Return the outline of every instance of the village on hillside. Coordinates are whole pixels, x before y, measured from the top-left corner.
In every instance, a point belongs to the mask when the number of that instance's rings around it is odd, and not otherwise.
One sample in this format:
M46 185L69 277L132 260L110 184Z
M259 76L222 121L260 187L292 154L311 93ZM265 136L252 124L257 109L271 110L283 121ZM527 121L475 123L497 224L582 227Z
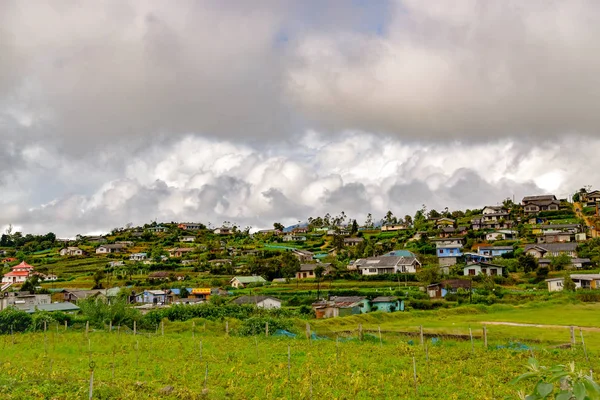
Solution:
M272 229L255 231L228 223L213 228L198 222L153 222L143 226L118 228L105 235L61 239L50 233L38 236L8 230L0 239L0 253L3 270L0 310L12 307L31 313L38 311L76 313L82 300L97 299L108 302L119 298L142 312L168 307L204 303L216 298L235 304L248 304L267 309L302 307L319 319L376 311L395 312L413 308L432 308L442 303L481 302L488 304L498 301L508 292L513 294L546 291L600 289L600 220L599 215L600 191L581 189L570 199L559 199L550 194L525 196L519 204L509 199L475 210L417 210L414 216L397 217L391 211L378 221L370 215L362 223L345 215L314 217L289 228L275 221Z

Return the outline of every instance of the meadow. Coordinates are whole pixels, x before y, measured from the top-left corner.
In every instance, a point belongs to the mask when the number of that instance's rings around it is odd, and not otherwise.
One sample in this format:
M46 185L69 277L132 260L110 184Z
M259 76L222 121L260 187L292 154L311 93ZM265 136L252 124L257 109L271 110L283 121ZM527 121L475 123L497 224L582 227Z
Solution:
M510 384L511 380L522 373L529 357L534 357L543 365L563 364L575 361L578 368L587 372L600 369L600 334L594 330L576 330L577 345L565 350L554 345L569 343L569 330L565 328L540 328L488 325L488 344L486 348L481 336L483 323L492 321L541 322L569 325L586 319L589 326L597 326L599 305L572 304L522 307L463 307L458 309L388 314L379 313L326 320L309 320L312 335L308 338L304 332L306 321L295 321L295 337L265 335L242 337L237 334L241 322L236 320L213 321L198 319L181 322L165 322L156 330L133 333L130 328L124 327L86 332L84 328L51 324L44 332L0 336L0 397L7 399L88 399L92 365L94 370L93 399L395 399L421 398L426 399L518 399L517 389L530 389L533 383ZM421 345L419 334L420 325L426 333ZM581 342L581 333L585 339L585 349ZM462 339L450 335L463 335Z

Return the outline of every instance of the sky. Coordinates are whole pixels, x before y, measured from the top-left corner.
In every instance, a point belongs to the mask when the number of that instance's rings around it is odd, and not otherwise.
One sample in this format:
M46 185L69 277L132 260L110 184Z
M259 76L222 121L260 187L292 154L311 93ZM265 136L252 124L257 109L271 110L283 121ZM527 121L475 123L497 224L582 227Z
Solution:
M0 226L33 233L55 232L58 236L106 232L129 223L184 221L220 226L226 221L255 229L270 228L274 221L289 225L317 216L345 214L362 224L369 212L378 220L390 209L396 216L412 215L425 204L427 210L480 208L507 199L548 192L565 198L583 186L600 186L600 54L598 48L600 2L580 1L374 0L238 1L66 0L0 1Z

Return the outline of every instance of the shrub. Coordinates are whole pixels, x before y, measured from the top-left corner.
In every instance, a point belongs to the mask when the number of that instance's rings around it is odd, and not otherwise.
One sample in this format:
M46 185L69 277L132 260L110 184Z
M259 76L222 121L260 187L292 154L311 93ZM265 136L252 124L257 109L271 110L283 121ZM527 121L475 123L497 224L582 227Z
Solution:
M7 333L11 333L11 326L13 332L23 332L27 330L31 327L32 323L32 316L23 311L18 310L10 307L0 312L0 333L6 334Z
M285 319L265 317L251 317L243 321L241 327L237 330L237 334L241 336L250 336L257 335L265 333L266 324L268 323L270 333L274 332L278 329L284 330L291 331L293 325L289 320Z

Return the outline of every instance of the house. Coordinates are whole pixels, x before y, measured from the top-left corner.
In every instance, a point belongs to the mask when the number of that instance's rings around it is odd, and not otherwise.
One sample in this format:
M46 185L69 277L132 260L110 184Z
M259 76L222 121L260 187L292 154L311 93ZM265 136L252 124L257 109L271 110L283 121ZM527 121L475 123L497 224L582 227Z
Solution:
M554 195L537 195L535 196L527 196L523 198L522 203L524 211L526 215L534 214L538 213L542 211L558 211L560 207L560 203Z
M407 224L398 223L392 224L393 223L389 223L381 226L381 232L397 231L410 229L409 228Z
M440 267L448 267L456 264L458 260L457 259L463 255L461 251L462 245L443 245L436 242L436 255L437 255Z
M120 267L125 265L124 261L120 260L118 261L110 261L108 264L109 267Z
M500 257L504 254L507 254L513 252L514 250L512 246L488 246L484 247L479 247L478 249L478 253L479 255L495 257Z
M481 218L472 218L471 221L471 229L475 231L479 230L483 228L483 222Z
M299 260L302 264L304 261L304 263L312 261L315 255L311 252L306 250L296 249L295 249L291 251Z
M472 290L472 281L464 279L452 279L448 280L445 280L439 283L435 283L427 286L427 292L430 298L443 298L449 293L457 293L459 289Z
M318 319L354 315L369 312L371 308L369 302L366 297L358 296L335 296L327 300L323 300L312 304L312 306Z
M292 234L288 234L283 237L283 241L285 242L300 241L305 241L307 240L306 236L301 236Z
M577 258L577 243L571 242L567 243L556 243L534 244L529 244L525 246L525 253L533 255L536 258L547 258L551 256L558 256L562 254L566 254L573 258Z
M169 257L174 257L179 258L191 253L196 249L192 248L176 248L168 250L169 253Z
M101 236L97 236L81 237L80 238L78 234L77 240L79 240L83 239L88 242L91 243L106 243L107 241L107 239Z
M134 242L132 241L117 241L115 243L117 244L121 244L127 246L125 247L129 247L134 246Z
M34 309L39 306L45 304L51 304L51 298L49 294L34 294L30 292L5 292L4 296L0 297L0 310L4 310L8 307L13 307L19 310L28 311L26 310Z
M562 243L574 241L575 235L571 233L567 232L557 232L553 233L545 233L541 236L537 237L537 243Z
M593 207L597 205L600 200L600 191L598 190L594 190L594 191L587 193L583 196L582 201L584 201L588 207Z
M19 264L12 267L10 272L3 275L2 282L4 284L12 283L10 284L17 284L24 283L27 279L35 274L34 267L23 261Z
M185 276L184 275L172 272L162 271L157 271L150 273L148 276L149 279L158 280L167 280L172 278L174 280L180 281L184 280Z
M180 223L179 225L178 223L178 228L183 230L192 231L204 229L204 225L199 223Z
M345 247L353 247L357 246L364 241L364 238L356 237L358 238L344 238L343 241Z
M317 267L320 266L324 268L323 275L328 275L331 271L331 264L327 263L317 263L315 264L301 264L300 269L296 274L296 279L312 279L316 278L315 272L314 272Z
M173 298L173 294L167 290L144 290L143 292L135 296L135 302L138 303L158 305L162 305L169 304Z
M562 232L575 234L576 233L581 232L581 224L544 224L539 227L542 233L557 233Z
M516 238L517 236L517 232L512 230L500 230L496 231L487 233L485 237L486 241L507 240L512 240Z
M182 242L195 242L196 238L197 237L191 236L184 236L179 239L181 243Z
M482 262L480 263L470 264L464 267L463 272L465 276L474 276L482 274L490 276L502 275L503 267L498 265L487 263Z
M77 301L92 297L99 297L106 298L106 291L102 289L85 290L69 289L63 289L62 292L64 301L69 302L76 303Z
M591 260L587 258L571 258L570 261L570 265L569 265L571 268L580 269L591 266L592 264ZM552 263L552 259L548 258L539 258L538 261L538 265L541 267L550 267Z
M577 242L586 241L587 239L587 234L584 232L580 232L582 233L576 233L575 235L575 239Z
M147 253L133 253L135 254L131 254L129 258L130 261L143 261L147 259Z
M356 269L361 275L378 275L385 274L408 273L416 273L419 268L420 270L421 264L414 255L412 257L406 256L379 256L362 259L358 259L351 263L350 269Z
M308 233L308 228L304 227L297 227L293 229L292 229L291 233L295 235L299 235Z
M62 249L59 251L60 256L80 256L84 255L84 251L77 247L67 247Z
M55 312L70 313L74 313L80 310L80 307L72 303L66 302L54 302L56 303L40 304L25 311L29 314L39 311L46 312Z
M454 226L455 222L455 220L450 218L443 217L436 220L436 226L438 229L447 226Z
M221 227L213 230L213 233L216 235L229 235L233 234L233 230L227 227Z
M261 285L267 282L263 277L259 276L238 276L231 279L230 284L233 287L237 289L246 287L251 284Z
M509 216L507 209L501 206L486 206L482 211L482 219L481 217L482 222L497 222L503 220L507 220Z
M274 297L266 296L241 296L232 301L233 303L241 305L244 304L252 304L259 308L270 309L277 309L281 308L282 301Z
M384 254L383 256L402 257L409 257L415 258L416 256L415 254L410 251L406 250L394 250Z
M338 229L333 229L327 230L326 235L329 236L350 236L350 232L348 230L342 229L336 228Z
M437 245L456 245L461 247L464 245L466 241L464 237L449 237L447 238L439 238L431 239L431 242L435 243L437 247Z
M375 298L371 302L372 306L371 310L374 311L389 312L400 311L404 311L404 302L397 297L393 296L380 296Z
M477 253L467 252L465 252L464 255L466 263L490 262L492 261L494 257L490 255L485 255Z
M571 274L570 276L575 284L576 289L586 289L591 290L600 288L600 274ZM548 287L548 291L552 292L555 291L560 291L564 289L564 278L561 277L557 278L551 278L546 280Z
M122 244L118 244L114 243L116 244L108 244L99 246L96 250L96 254L102 254L119 253L123 252L126 250L127 246Z
M160 225L158 226L150 227L146 228L147 231L153 233L164 233L168 232L168 228L164 226Z
M265 235L273 235L277 236L282 234L282 231L277 229L267 229L263 230L260 230L256 232L256 234Z

